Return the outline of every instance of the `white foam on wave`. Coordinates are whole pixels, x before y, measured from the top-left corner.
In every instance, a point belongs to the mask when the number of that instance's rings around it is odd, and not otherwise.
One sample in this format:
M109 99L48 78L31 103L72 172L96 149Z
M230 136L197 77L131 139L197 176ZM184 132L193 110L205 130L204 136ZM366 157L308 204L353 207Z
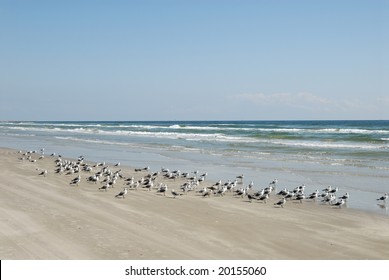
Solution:
M292 141L283 140L285 141L272 141L273 144L289 146L305 147L309 148L340 149L359 149L372 150L389 149L389 145L369 144L364 144L344 143L346 142L340 143L332 143L313 141L308 142L308 141L304 142Z
M351 134L369 134L367 135L374 134L389 134L389 130L376 130L358 129L342 129L332 128L329 128L325 129L320 129L316 130L317 132L322 133L332 133Z
M28 130L38 129L44 131L60 129L64 130L68 127L70 132L74 129L88 128L111 129L117 128L122 129L130 129L122 131L130 131L134 128L136 131L165 130L185 130L214 131L224 131L270 133L279 133L302 134L306 133L315 134L354 134L369 135L374 134L389 135L389 130L379 129L344 128L336 128L332 127L328 128L315 128L309 127L305 128L273 127L269 128L256 126L259 124L248 125L250 124L242 124L245 126L237 126L229 127L233 124L210 124L205 126L187 123L181 124L168 124L162 123L157 125L132 123L76 123L60 123L46 122L42 123L30 122L6 122L1 125L11 129ZM383 140L387 140L388 138L383 138Z
M94 128L87 128L81 127L77 128L65 129L57 127L52 128L40 127L7 127L11 129L25 131L62 132L79 134L92 135L124 136L144 137L193 141L221 142L230 143L259 143L295 147L319 148L328 149L364 149L370 150L389 149L389 144L376 144L337 142L303 141L289 140L257 139L259 138L247 137L231 136L221 133L190 133L151 131L116 130L105 130Z
M19 134L9 133L5 133L1 132L0 135L7 136L16 137L14 136L19 137L33 137L37 135L33 134Z

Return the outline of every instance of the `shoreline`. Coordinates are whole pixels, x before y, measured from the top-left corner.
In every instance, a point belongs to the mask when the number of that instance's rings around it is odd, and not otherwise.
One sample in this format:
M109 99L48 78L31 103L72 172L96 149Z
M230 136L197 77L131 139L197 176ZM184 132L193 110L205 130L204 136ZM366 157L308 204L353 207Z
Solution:
M68 184L77 175L53 174L55 157L47 156L43 159L32 162L17 159L22 156L14 149L0 148L1 161L0 166L0 188L2 192L0 207L1 240L0 259L186 259L322 259L389 259L389 236L384 232L389 232L388 216L352 209L331 207L308 201L301 204L291 201L282 208L272 205L280 199L273 194L267 203L255 202L249 203L247 198L238 198L229 193L222 197L204 198L194 191L176 198L171 197L170 188L178 190L184 179L173 180L158 178L160 182L168 184L169 190L165 196L156 192L143 189L129 191L125 199L114 198L116 194L123 189L124 179L119 179L115 187L105 192L97 189L103 184L86 182L85 178L92 174L81 172L82 180L77 187ZM112 171L121 169L124 177L145 175L149 172L135 173L131 167L124 166L116 167L110 165ZM49 170L46 177L37 175L44 169ZM205 181L204 186L215 183ZM32 156L38 159L39 153Z

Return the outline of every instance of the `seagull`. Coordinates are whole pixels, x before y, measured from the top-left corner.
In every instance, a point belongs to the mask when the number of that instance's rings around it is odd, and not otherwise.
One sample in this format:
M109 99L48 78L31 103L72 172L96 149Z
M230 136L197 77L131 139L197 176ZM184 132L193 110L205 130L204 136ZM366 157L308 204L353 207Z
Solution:
M329 196L329 193L327 192L325 192L319 195L318 196L318 197L323 198L325 198Z
M278 180L279 179L274 179L273 181L269 183L269 187L270 185L274 185L273 186L277 184Z
M205 176L200 176L200 178L198 180L199 184L200 183L205 181Z
M337 199L336 198L334 194L330 194L321 201L324 202L324 204L329 203L327 204L331 204L329 205L333 204L333 201Z
M305 188L305 187L304 183L303 185L299 186L295 188L294 188L293 192L295 193L304 192Z
M235 177L238 179L239 179L242 184L244 176L242 173L242 175Z
M227 186L227 189L229 192L234 191L235 187L236 187L238 182L236 178L235 181L231 183L231 184Z
M79 174L77 177L73 179L70 183L70 185L77 185L78 187L78 183L79 184L81 180L81 176Z
M349 193L347 192L342 196L338 198L345 200L346 201L349 197Z
M108 191L106 190L110 187L108 186L110 185L107 184L103 185L104 186L98 188L99 190L103 190Z
M118 198L125 198L125 196L127 193L127 188L123 188L125 189L119 193L114 197Z
M256 198L252 195L251 194L247 194L247 196L249 200L250 203L253 201L251 200Z
M246 189L245 188L241 188L241 189L235 191L234 197L235 195L240 196L243 198L244 195L246 195Z
M222 185L222 181L220 179L219 181L212 185L211 187L217 186L215 187L217 187Z
M202 196L205 197L210 197L211 193L211 191L205 188L204 189L203 193L202 191Z
M264 193L267 194L265 193L270 194L274 189L274 187L273 186L269 186L264 189Z
M153 188L154 184L154 182L153 181L149 181L146 185L143 186L143 188L147 188L150 192L152 188Z
M386 201L388 198L388 193L385 193L384 195L377 199L377 201L381 201L386 202Z
M344 199L341 199L340 201L332 205L333 206L338 206L340 209L341 207L345 202Z
M45 177L46 177L47 173L48 173L47 170L42 171L39 175Z
M132 188L136 190L137 190L140 184L139 181L137 181L132 185L131 186Z
M292 192L289 193L283 197L287 200L288 199L293 199L296 195L296 193Z
M276 203L274 203L274 205L278 206L282 206L280 207L283 208L283 206L286 202L286 200L284 197L283 199L279 201Z
M295 199L295 200L299 200L300 202L301 204L304 199L305 199L305 195L303 194L298 194Z
M265 190L263 189L261 190L260 190L255 193L254 194L255 197L260 197L264 195L265 194Z
M316 191L312 193L307 197L305 198L309 199L316 200L317 197L318 199L318 190L316 190Z
M334 189L332 189L328 192L331 193L335 193L340 189L337 187Z
M216 191L218 192L213 193L216 195L217 194L221 196L225 196L224 195L227 190L227 188L228 187L224 186L220 189Z
M87 181L94 182L96 185L99 180L99 176L95 175L89 177L88 176Z
M166 195L166 192L168 188L166 184L163 184L161 183L158 190L156 191L159 193L164 193L162 194Z
M281 195L284 196L290 193L289 192L285 187L284 189L278 192L277 195Z
M182 194L181 193L177 193L173 188L171 191L171 192L174 198L178 197L176 196L181 196Z
M257 199L260 201L263 201L266 205L267 201L268 197L269 199L269 194L266 194L261 196Z

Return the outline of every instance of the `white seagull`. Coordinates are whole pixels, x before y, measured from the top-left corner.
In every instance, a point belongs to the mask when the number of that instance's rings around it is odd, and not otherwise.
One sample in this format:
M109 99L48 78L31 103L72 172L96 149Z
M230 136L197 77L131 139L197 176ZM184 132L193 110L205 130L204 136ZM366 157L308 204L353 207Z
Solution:
M269 194L265 194L261 196L258 198L259 201L263 201L266 205L266 203L269 197Z
M166 184L163 184L161 183L158 190L156 191L159 193L163 193L164 197L166 194L166 192L168 188Z
M341 207L345 202L344 199L341 199L340 201L332 205L333 206L338 206L340 209Z
M283 208L283 206L286 202L286 200L284 197L283 199L279 201L276 203L274 203L274 205L278 206L282 206L280 207Z
M109 189L109 184L107 183L101 187L97 188L100 190L104 190L107 191L108 187Z
M48 172L49 171L45 170L43 171L38 175L45 177L46 177L46 176Z
M178 197L176 196L181 196L182 194L177 192L173 189L172 188L171 192L174 198Z
M345 200L346 201L349 197L349 193L347 192L342 196L338 198Z
M81 177L79 174L77 177L73 179L70 183L70 185L77 185L78 187L78 185L81 181Z
M127 188L123 188L125 189L119 193L114 197L118 198L125 198L125 196L127 193Z
M235 177L238 179L239 179L242 184L244 176L242 173L242 175Z
M388 193L385 193L384 195L377 199L377 201L381 201L386 202L386 201L388 198Z
M269 186L272 186L270 185L274 186L278 183L278 179L274 179L273 181L269 183Z
M250 204L252 201L252 199L256 199L255 196L252 195L248 193L247 196L249 200Z

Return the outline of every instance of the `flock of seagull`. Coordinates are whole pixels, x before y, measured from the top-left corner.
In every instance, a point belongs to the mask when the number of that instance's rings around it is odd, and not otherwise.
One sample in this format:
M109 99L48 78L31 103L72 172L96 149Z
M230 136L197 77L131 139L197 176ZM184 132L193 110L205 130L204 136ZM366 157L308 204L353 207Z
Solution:
M174 185L179 185L179 192L172 188L170 192L173 198L179 197L189 192L195 192L203 197L223 196L230 192L236 197L246 198L248 202L256 201L261 202L266 204L272 193L280 199L273 206L283 208L287 201L295 201L301 203L306 200L315 201L319 201L323 204L327 204L331 206L340 208L346 203L350 196L348 192L342 195L338 195L339 188L329 186L319 191L318 189L310 194L305 194L305 184L291 189L284 188L276 193L277 179L272 180L268 186L258 191L254 191L254 182L252 181L245 187L243 182L244 174L238 176L233 180L229 180L224 183L220 180L212 184L208 183L204 184L208 174L206 173L201 174L197 171L191 172L182 172L178 170L172 171L166 168L161 168L161 170L156 172L150 172L150 167L138 168L134 169L133 175L140 174L140 178L136 180L134 176L125 177L120 169L114 171L104 162L92 165L87 163L82 155L76 161L64 160L61 155L50 154L51 157L56 157L55 162L54 174L65 174L65 176L71 176L77 174L77 176L70 180L69 184L73 186L78 186L82 180L81 173L89 174L85 179L87 182L100 185L97 189L100 191L106 191L116 185L119 180L123 182L124 188L114 196L117 198L125 198L129 190L137 190L141 188L149 191L156 190L156 192L165 196L169 188L167 182L171 180L176 182L180 178L182 183L177 183ZM39 152L33 151L26 152L18 151L24 156L19 158L21 160L27 160L31 162L36 162L32 155ZM381 203L386 203L388 196L388 192L376 199ZM39 175L45 177L48 175L48 170L42 170ZM44 149L41 149L39 159L44 159ZM116 169L120 167L120 163L113 165ZM96 168L98 172L92 173Z

